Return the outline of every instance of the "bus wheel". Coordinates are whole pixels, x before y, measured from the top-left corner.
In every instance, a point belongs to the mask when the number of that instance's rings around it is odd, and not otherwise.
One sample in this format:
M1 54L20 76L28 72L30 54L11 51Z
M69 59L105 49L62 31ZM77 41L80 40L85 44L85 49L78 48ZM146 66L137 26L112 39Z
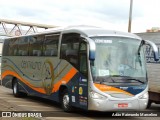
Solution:
M13 82L13 95L16 97L21 97L22 94L21 93L19 90L19 87L18 82L19 81L15 80Z
M62 94L61 101L61 103L62 107L65 112L71 112L72 111L72 107L70 101L70 99L67 89L65 89Z

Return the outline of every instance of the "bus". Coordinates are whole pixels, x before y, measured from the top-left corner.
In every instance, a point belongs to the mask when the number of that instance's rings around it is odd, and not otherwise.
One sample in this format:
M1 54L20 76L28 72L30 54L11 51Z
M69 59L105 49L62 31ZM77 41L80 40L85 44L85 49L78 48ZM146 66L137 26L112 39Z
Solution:
M107 111L130 110L140 110L146 108L148 101L148 83L145 58L144 47L146 43L153 47L154 54L154 58L156 61L159 59L158 50L155 44L147 40L143 40L136 35L130 33L126 33L118 31L107 30L103 28L87 26L71 26L66 28L54 29L48 30L42 33L10 38L5 39L3 48L2 61L2 85L9 88L13 89L13 95L16 97L20 97L25 95L29 95L41 97L61 103L63 110L69 112L73 110L73 108L77 108L85 110L98 111Z

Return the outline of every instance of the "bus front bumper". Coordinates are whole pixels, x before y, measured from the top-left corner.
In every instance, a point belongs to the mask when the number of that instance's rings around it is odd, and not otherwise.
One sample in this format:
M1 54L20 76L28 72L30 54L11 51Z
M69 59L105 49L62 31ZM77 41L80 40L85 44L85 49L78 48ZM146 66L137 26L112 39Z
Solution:
M102 111L118 111L133 110L141 110L146 109L146 107L148 103L148 99L141 99L125 100L113 100L105 99L107 100L95 99L91 99L90 97L88 104L88 108L89 110Z

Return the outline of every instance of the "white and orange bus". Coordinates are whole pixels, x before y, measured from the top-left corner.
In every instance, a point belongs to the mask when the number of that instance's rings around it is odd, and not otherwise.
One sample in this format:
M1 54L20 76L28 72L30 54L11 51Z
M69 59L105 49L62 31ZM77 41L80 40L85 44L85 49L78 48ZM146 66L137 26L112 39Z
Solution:
M15 97L27 94L50 99L61 103L64 111L71 111L73 107L81 108L87 110L106 111L129 110L138 110L146 108L148 101L148 84L146 67L145 54L143 48L146 42L150 44L153 48L155 57L155 60L158 60L158 50L155 44L149 41L142 40L141 38L133 34L115 31L109 31L101 28L85 26L74 26L63 29L55 29L41 33L31 35L9 38L5 39L4 43L2 59L2 85L13 89L13 93Z

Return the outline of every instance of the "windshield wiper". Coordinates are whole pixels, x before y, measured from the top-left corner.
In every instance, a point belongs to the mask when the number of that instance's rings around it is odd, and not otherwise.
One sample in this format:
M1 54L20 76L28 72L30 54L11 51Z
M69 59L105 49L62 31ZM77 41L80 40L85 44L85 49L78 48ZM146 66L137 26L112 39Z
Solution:
M110 75L110 77L123 77L125 76L117 75Z
M140 83L144 84L145 82L135 78L133 78L129 76L114 75L113 75L109 75L111 76L107 76L106 78L102 78L97 81L96 79L95 82L100 84L107 83L129 83L127 82L132 83L131 81L134 80L132 81L136 81Z
M109 82L111 79L112 83L120 83L116 81L112 78L115 77L129 77L127 76L115 75L109 75L111 76L107 76L107 78L104 78L104 79L100 81L100 83Z
M101 80L100 83L101 84L105 82L109 82L111 80L114 84L115 82L115 80L111 77L113 76L108 76L108 77Z
M129 80L133 80L141 83L144 84L145 82L135 78L130 78L130 76L125 76L117 75L113 75L110 77L122 77L122 79L125 78L123 79Z
M127 80L133 80L141 83L144 84L145 82L138 79L132 78L127 78Z

